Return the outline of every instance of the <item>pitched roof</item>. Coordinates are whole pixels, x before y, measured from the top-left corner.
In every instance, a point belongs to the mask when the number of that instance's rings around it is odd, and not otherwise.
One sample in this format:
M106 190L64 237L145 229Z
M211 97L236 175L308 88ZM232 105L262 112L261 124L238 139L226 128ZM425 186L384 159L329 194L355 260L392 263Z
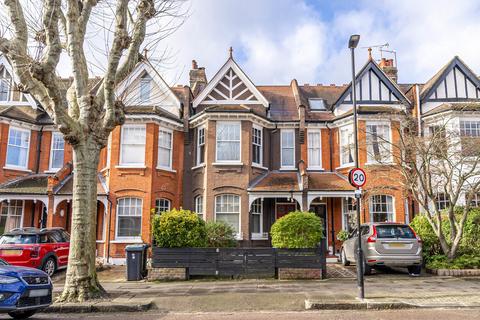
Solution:
M53 193L57 195L72 195L73 193L73 174L71 174L68 176L54 188ZM97 175L97 195L106 195L107 193L101 180L102 179L100 175Z
M5 117L5 118L17 120L33 124L37 124L48 125L53 123L48 115L44 111L39 108L35 109L31 108L31 106L0 106L0 117Z
M258 90L263 94L270 104L269 112L270 114L270 119L274 121L299 121L298 107L292 90L290 86L286 85L279 85L277 86L257 86Z
M33 174L25 176L21 177L14 180L11 180L1 185L0 186L0 194L40 194L47 195L48 180L49 174Z
M347 178L338 173L328 172L316 172L314 173L308 173L308 187L310 191L351 191L356 189L348 183Z
M281 191L286 192L293 192L300 191L299 181L299 177L297 172L289 172L271 171L256 179L251 185L248 189L249 191L262 192L277 192Z

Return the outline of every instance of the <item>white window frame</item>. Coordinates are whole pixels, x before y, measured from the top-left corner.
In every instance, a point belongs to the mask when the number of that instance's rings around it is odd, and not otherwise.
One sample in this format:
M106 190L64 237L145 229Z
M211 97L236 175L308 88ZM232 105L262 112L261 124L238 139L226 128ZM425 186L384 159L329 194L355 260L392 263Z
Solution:
M241 240L242 238L242 231L241 226L242 228L241 219L241 196L234 194L229 193L225 193L223 194L215 195L214 202L215 221L217 221L217 216L219 213L222 214L235 214L235 212L218 212L217 209L217 202L220 197L225 196L233 196L238 198L238 208L239 206L238 215L238 232L235 236L237 240Z
M216 126L216 135L215 139L216 143L216 163L238 164L241 163L242 155L242 131L241 122L239 121L217 121ZM238 159L232 160L219 160L218 157L218 141L219 143L218 136L218 130L219 124L222 125L228 124L231 125L235 125L239 127L239 138L238 142L239 146L239 150ZM237 140L222 140L222 142L237 142Z
M196 163L197 165L201 165L205 163L206 154L206 127L202 126L197 128L197 144ZM201 152L201 148L203 145L203 161L201 161L201 157L200 156ZM200 137L203 137L203 141L201 141ZM201 136L200 132L204 132Z
M49 162L49 171L57 171L63 167L63 164L62 165L61 167L53 167L53 155L54 151L58 151L62 150L63 152L63 156L62 163L63 163L65 154L65 143L64 138L62 133L58 132L52 132L51 139L50 157ZM63 149L54 149L54 143L56 136L57 138L60 137L63 141Z
M263 127L254 124L252 127L252 165L264 166L263 165ZM255 147L259 147L259 162L255 162L253 158L253 148ZM258 136L260 142L259 143L255 142L255 131L259 132L259 138Z
M435 206L438 207L438 210L443 210L449 207L450 201L448 193L442 192L438 192L435 197ZM442 197L440 196L441 194L442 196Z
M159 169L172 170L173 162L173 141L174 133L172 129L159 128L158 134L157 163L157 169ZM169 166L163 166L159 164L160 154L160 150L161 148L165 150L169 150ZM169 149L160 146L160 134L161 132L165 133L170 134L170 144Z
M141 240L143 219L143 199L141 198L136 197L132 196L133 197L123 197L117 200L117 204L115 216L116 218L115 239L117 240L136 241ZM140 200L140 210L141 208L140 217L140 236L120 236L118 235L119 227L119 211L120 201L126 199L136 199Z
M124 125L123 125L121 130L120 149L120 166L129 167L145 167L145 163L146 143L146 125L144 124L126 124ZM145 140L143 143L144 149L143 162L127 163L125 163L123 157L123 152L124 144L125 130L128 128L141 128L145 130ZM138 145L140 144L139 142Z
M343 198L342 199L342 230L348 231L347 228L348 224L347 223L347 216L353 212L353 218L354 220L356 216L356 205L358 204L352 204L352 205L355 209L353 210L348 210L348 202L349 200L354 201L357 199L350 197L345 197Z
M146 73L141 76L139 86L139 101L142 103L146 103L150 101L151 100L152 86L152 82L153 80L151 76L147 73ZM148 89L148 92L144 90ZM148 93L148 96L145 95Z
M161 214L159 213L167 211L171 210L171 200L170 200L166 198L157 198L155 201L155 214ZM164 202L168 204L167 206L163 206L161 207L165 207L168 209L161 211L159 211L160 206L157 204L161 201L166 201Z
M295 163L296 154L295 137L295 129L281 129L280 132L280 155L281 153L280 162L280 170L291 170L296 168ZM284 149L293 149L293 164L291 165L284 165L283 162L283 157ZM293 136L293 147L284 147L283 142L283 133L291 133Z
M13 201L20 201L21 203L21 208L20 223L19 228L23 227L24 218L25 208L25 201L23 200L5 200L0 203L0 216L4 216L2 214L4 206L8 207L7 208L7 219L12 216L17 217L19 216L17 215L12 215L11 212L10 208L14 206L11 203ZM4 232L7 232L11 230L9 230L4 230ZM20 206L15 206L17 208Z
M367 121L365 126L367 158L367 160L366 164L392 163L393 162L392 145L391 141L392 141L391 123L386 121ZM388 151L388 153L385 158L380 161L381 162L377 161L369 151L369 134L367 131L367 127L370 126L383 126L387 127L387 141L383 143L389 143L387 153ZM379 142L380 145L383 142ZM382 150L380 150L380 153L382 153Z
M8 102L13 100L12 97L12 92L11 88L12 84L12 78L6 69L4 65L3 68L1 70L2 75L0 77L0 83L1 83L3 83L7 89L6 96L6 100L0 100L0 102ZM0 88L1 88L1 84L0 84ZM21 98L20 101L22 101Z
M205 220L204 211L204 199L203 195L199 195L194 198L194 206L195 212L201 219Z
M320 129L307 129L307 147L308 165L308 169L313 170L323 170L322 159L322 134ZM319 158L320 164L318 165L311 165L310 156L310 151L312 151L316 149L320 150L319 151ZM318 134L319 136L319 145L317 146L313 146L310 141L309 136L311 134Z
M373 216L374 216L374 212L377 212L373 210L373 201L374 197L386 197L385 202L381 202L383 205L383 203L388 206L388 202L387 198L391 198L392 202L391 200L392 211L390 212L386 211L386 212L377 211L379 212L377 213L386 213L387 215L387 222L396 222L395 203L395 197L391 195L385 194L377 194L379 195L374 195L370 196L369 201L369 208L370 220L372 223L375 222L385 222L383 221L374 221Z
M463 137L476 137L474 138L480 137L480 119L476 118L472 119L464 119L460 118L459 121L459 128L460 136ZM476 133L474 134L463 134L467 132L468 131L471 133ZM468 130L467 128L468 125Z
M251 215L258 215L260 220L259 221L259 225L260 229L258 233L253 233L255 232L251 232L252 240L263 240L268 239L268 233L264 233L263 224L263 206L264 202L263 199L259 198L252 203L251 208Z
M340 167L345 167L352 166L355 162L355 153L354 146L352 146L353 150L353 161L349 162L344 162L343 155L343 149L344 145L342 143L345 134L349 135L351 133L353 138L352 139L352 143L354 144L353 124L348 124L350 125L346 125L339 128L339 135L340 161Z
M5 162L5 167L8 168L26 170L28 169L29 159L30 146L31 138L31 130L18 127L14 126L10 126L9 129L7 147L6 157ZM27 151L26 157L26 161L25 165L16 165L7 163L8 159L9 149L10 146L20 148L26 148L21 146L11 145L10 140L10 134L12 130L15 130L28 133L28 143L26 147Z

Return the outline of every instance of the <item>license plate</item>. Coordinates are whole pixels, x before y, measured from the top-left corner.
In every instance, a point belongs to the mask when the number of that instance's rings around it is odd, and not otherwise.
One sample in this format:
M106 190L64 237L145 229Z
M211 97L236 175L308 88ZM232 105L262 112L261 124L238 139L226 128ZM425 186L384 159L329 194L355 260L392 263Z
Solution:
M7 256L21 255L22 254L22 250L2 250L2 255Z
M401 243L390 243L389 246L392 247L397 248L401 248L405 247L405 244Z
M40 289L36 290L30 290L29 293L29 297L40 297L47 296L49 293L49 289Z

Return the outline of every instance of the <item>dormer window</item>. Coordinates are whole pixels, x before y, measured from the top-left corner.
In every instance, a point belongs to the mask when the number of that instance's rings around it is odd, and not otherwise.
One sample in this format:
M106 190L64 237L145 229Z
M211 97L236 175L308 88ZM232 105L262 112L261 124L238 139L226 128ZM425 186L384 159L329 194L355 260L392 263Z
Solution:
M312 98L307 101L309 101L310 109L313 111L326 111L326 103L324 99L316 99Z
M9 74L4 67L0 70L0 101L9 101L10 99L10 88L11 78Z
M151 91L151 87L152 79L150 75L149 74L145 74L141 77L140 82L140 92L139 94L141 103L142 102L146 102L150 101Z

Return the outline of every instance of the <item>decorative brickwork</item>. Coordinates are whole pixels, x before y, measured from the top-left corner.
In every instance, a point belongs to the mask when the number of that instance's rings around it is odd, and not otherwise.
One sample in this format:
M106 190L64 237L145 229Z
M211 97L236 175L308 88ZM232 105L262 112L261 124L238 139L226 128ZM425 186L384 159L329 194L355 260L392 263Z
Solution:
M279 268L278 271L278 279L281 280L290 280L311 279L321 279L321 269L317 269L297 268Z

